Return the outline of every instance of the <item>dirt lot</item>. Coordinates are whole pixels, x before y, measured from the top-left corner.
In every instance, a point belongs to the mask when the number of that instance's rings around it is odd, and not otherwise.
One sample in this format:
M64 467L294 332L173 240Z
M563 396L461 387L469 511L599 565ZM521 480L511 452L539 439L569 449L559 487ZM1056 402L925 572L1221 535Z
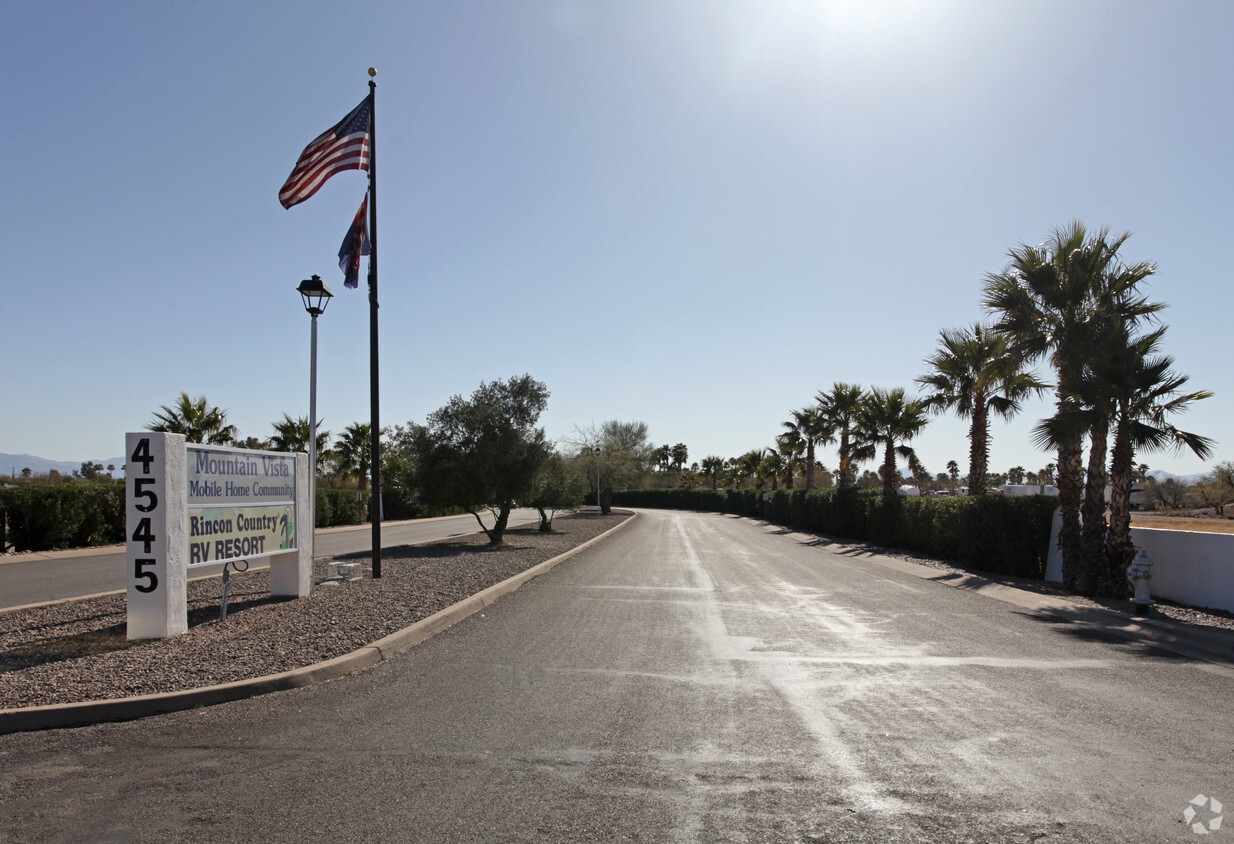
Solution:
M1223 533L1234 533L1234 518L1227 516L1202 515L1192 512L1176 514L1164 514L1132 513L1132 526L1137 527Z

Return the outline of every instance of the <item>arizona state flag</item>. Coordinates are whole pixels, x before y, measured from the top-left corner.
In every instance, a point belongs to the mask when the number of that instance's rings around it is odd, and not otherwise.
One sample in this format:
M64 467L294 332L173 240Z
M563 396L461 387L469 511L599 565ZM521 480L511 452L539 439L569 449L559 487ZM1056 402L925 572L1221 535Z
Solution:
M346 234L339 252L339 266L345 276L344 286L353 289L358 288L358 275L361 256L370 254L370 246L367 230L367 205L368 197L367 193Z

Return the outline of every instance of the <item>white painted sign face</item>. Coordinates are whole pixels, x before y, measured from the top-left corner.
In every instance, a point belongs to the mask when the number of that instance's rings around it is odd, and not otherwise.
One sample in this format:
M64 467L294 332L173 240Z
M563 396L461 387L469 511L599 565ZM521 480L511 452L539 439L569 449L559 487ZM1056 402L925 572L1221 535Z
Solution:
M187 449L188 489L188 504L189 508L212 507L227 504L249 505L294 503L296 485L295 458L292 454L189 445Z

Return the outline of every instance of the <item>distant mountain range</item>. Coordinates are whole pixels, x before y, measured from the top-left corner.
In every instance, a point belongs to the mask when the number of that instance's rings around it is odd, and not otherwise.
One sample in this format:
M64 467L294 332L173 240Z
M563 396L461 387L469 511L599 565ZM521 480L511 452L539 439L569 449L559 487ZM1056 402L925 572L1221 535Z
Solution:
M1208 476L1209 473L1204 472L1181 476L1172 474L1161 470L1149 470L1148 475L1160 482L1169 479L1173 479L1178 482L1185 485L1190 485L1195 483Z
M69 475L80 470L82 463L88 461L57 461L26 454L16 454L0 453L0 475L8 477L20 476L24 468L29 468L34 475L46 474L54 469L62 474ZM88 462L102 464L106 470L107 465L113 465L117 468L113 474L117 477L122 476L122 468L125 463L125 457L113 457L104 459L92 459Z

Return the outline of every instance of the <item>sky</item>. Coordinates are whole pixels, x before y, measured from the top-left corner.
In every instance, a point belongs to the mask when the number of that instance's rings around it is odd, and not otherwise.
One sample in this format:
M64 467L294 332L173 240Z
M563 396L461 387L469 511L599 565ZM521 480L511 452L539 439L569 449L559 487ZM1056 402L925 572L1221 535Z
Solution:
M319 273L337 294L319 321L318 414L332 432L369 417L369 311L366 290L344 290L336 253L368 183L362 171L337 174L310 200L285 211L276 196L304 146L361 102L376 67L381 425L414 423L481 383L529 373L552 393L541 423L555 441L609 419L646 421L653 443L686 443L692 461L771 446L784 421L836 381L912 391L942 330L981 321L982 278L1005 267L1009 248L1041 242L1070 220L1132 234L1121 254L1158 264L1147 293L1167 303L1165 348L1194 388L1215 392L1174 423L1218 441L1210 460L1168 453L1136 455L1151 467L1186 475L1234 457L1228 245L1234 222L1231 157L1234 3L1054 0L621 0L448 0L388 2L49 2L0 9L0 100L10 128L0 138L0 236L7 245L0 350L5 364L0 451L71 461L119 457L125 438L183 391L226 409L242 436L269 437L274 420L308 414L310 321L294 288ZM1032 425L1051 412L1048 398L991 427L991 470L1039 469L1054 458L1031 444ZM931 473L968 460L967 421L940 415L911 443Z

